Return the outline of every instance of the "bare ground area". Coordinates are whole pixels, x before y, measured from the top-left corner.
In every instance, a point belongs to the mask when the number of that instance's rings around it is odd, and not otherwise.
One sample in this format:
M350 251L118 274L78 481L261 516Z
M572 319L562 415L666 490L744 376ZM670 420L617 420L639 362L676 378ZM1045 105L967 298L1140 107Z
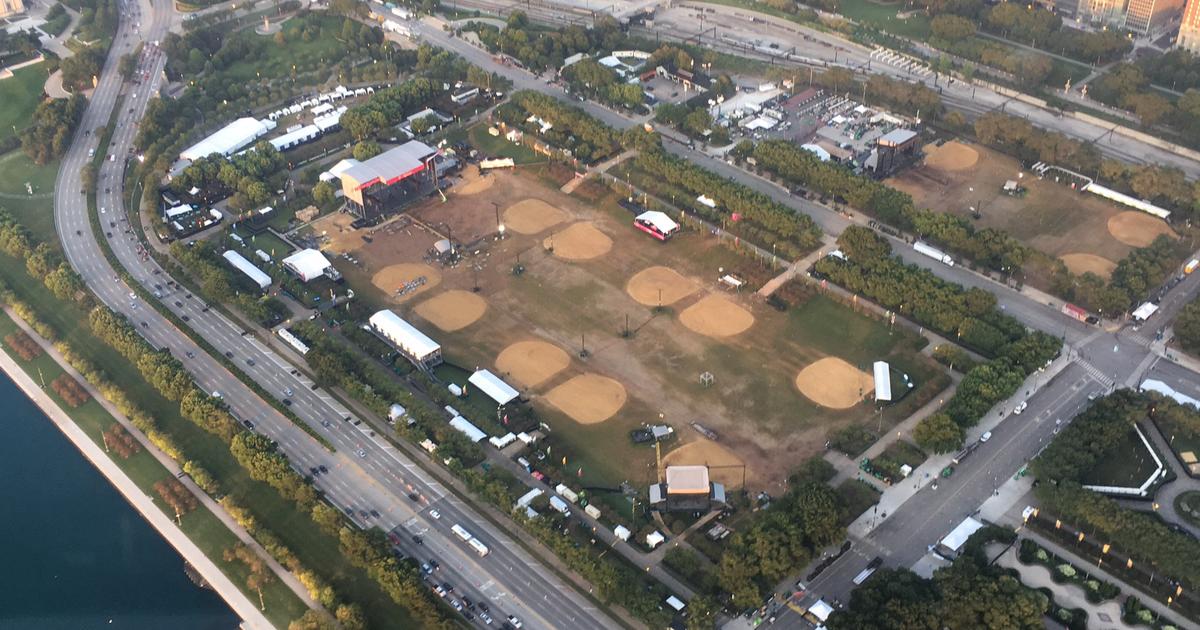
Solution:
M577 261L590 260L605 255L611 250L613 242L607 235L589 222L577 222L558 232L553 233L543 240L543 246L555 256L564 260Z
M729 490L743 487L743 474L747 475L746 481L749 482L750 469L740 457L720 444L706 439L698 439L678 447L663 456L663 465L705 465L709 467L710 481L724 484Z
M1113 238L1121 242L1134 247L1144 247L1151 244L1159 235L1176 236L1166 222L1161 219L1139 211L1125 211L1112 217L1108 221L1108 228Z
M1092 254L1080 253L1069 253L1059 257L1071 272L1077 275L1081 275L1089 272L1107 280L1116 266L1115 262L1103 257Z
M690 330L707 336L719 338L734 336L746 331L754 324L755 318L749 311L728 298L714 293L703 298L680 313L680 322Z
M593 424L606 421L614 416L625 403L627 396L625 388L617 380L597 374L585 373L574 377L551 390L545 396L547 401L581 424Z
M819 405L835 409L848 409L860 403L868 392L872 392L874 387L873 376L836 357L826 357L806 366L795 378L796 387L808 398Z
M451 332L464 328L478 321L484 314L487 309L487 301L474 292L455 289L438 294L416 305L414 309L416 313L426 320L432 323L442 331Z
M538 340L516 342L506 347L496 359L495 365L502 378L509 379L521 388L533 388L543 383L570 365L570 357L564 350L550 343Z
M630 296L640 304L648 306L669 306L691 295L699 289L699 285L691 279L683 276L673 269L661 266L653 266L639 272L632 277L627 284L626 289Z

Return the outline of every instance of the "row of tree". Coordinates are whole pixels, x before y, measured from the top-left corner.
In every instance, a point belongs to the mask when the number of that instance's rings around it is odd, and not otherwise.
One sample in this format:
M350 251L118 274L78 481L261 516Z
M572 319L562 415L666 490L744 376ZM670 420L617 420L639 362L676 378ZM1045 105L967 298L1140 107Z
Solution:
M549 143L568 152L574 157L587 164L596 162L616 154L620 148L620 134L582 110L565 104L551 96L531 91L521 91L512 95L508 102L501 105L494 110L494 117L512 126L523 128L530 116L535 116L551 124L552 128L541 136Z
M1031 470L1040 481L1053 483L1070 482L1082 483L1086 475L1101 462L1112 457L1121 457L1120 450L1128 443L1124 439L1138 419L1146 417L1147 403L1145 397L1132 391L1123 389L1095 402L1082 413L1075 417L1031 464Z
M102 441L105 447L107 453L109 451L116 453L119 458L126 459L141 451L141 445L120 423L114 421L110 426L102 435Z
M858 175L846 167L830 162L823 162L815 155L791 142L772 140L749 146L749 140L739 145L738 154L754 156L758 167L793 186L799 186L840 203L846 204L891 225L914 232L921 237L989 268L1010 273L1019 269L1029 255L1028 249L1005 232L991 228L977 230L963 217L917 208L910 195L863 175Z
M378 137L382 132L403 122L408 116L421 109L440 91L441 86L426 78L416 78L383 90L377 90L368 102L352 108L343 114L340 123L356 140L360 141Z
M688 197L677 201L709 221L734 222L733 232L761 246L771 245L786 258L795 259L814 248L820 243L821 231L809 216L777 202L761 192L755 191L742 184L707 170L686 159L673 156L660 148L641 152L634 162L637 168L667 185L681 189ZM703 195L714 201L715 208L699 202L695 198Z
M87 100L81 94L77 93L66 99L49 99L40 103L35 110L31 121L19 134L22 149L30 159L41 166L61 157L68 147L86 108Z
M564 68L561 75L568 83L573 93L583 95L606 104L632 110L639 109L645 100L643 89L640 83L629 83L619 76L615 70L605 66L593 59L587 58Z
M197 159L171 181L170 188L179 193L185 192L195 187L208 192L214 190L233 192L230 205L236 209L244 210L253 209L269 200L275 190L283 185L287 177L285 170L286 161L282 154L265 140L255 144L252 149L231 157L215 154Z
M1175 322L1173 328L1175 338L1186 351L1194 353L1200 353L1200 299L1192 301L1182 309Z
M178 241L171 245L172 256L186 268L186 272L198 281L198 290L209 303L233 304L247 316L264 326L273 325L288 313L287 307L278 298L262 294L257 285L253 284L243 275L230 266L216 251L212 242L200 241L190 247Z
M523 11L517 10L509 15L504 29L480 22L470 22L461 29L475 32L489 52L513 56L528 68L536 72L560 68L566 58L577 53L595 53L601 50L615 50L625 41L625 36L616 20L608 15L599 15L590 29L577 25L570 25L560 29L555 29L533 25Z
M1075 276L1060 260L1056 262L1049 289L1054 294L1108 317L1116 317L1142 301L1149 299L1168 277L1178 270L1178 260L1185 252L1186 244L1161 234L1148 246L1131 251L1127 256L1119 261L1108 281L1090 272Z
M1131 63L1123 63L1115 66L1099 79L1090 84L1089 96L1109 105L1128 110L1136 115L1144 127L1163 126L1178 136L1181 141L1192 146L1200 146L1200 92L1200 88L1190 87L1177 99L1150 87L1151 78L1141 66Z

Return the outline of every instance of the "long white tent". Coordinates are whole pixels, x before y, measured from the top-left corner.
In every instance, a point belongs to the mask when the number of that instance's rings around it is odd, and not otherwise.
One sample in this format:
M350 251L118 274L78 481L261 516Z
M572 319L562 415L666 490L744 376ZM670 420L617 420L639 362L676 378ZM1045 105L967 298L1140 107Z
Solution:
M276 127L276 123L271 120L259 120L252 117L243 117L230 123L221 129L181 152L180 158L191 161L214 154L228 156L236 152Z
M875 401L891 401L892 397L890 371L890 367L888 363L883 361L875 361L873 366L875 389Z
M369 323L373 330L393 344L398 349L409 356L412 360L425 365L434 365L441 361L441 349L440 345L391 311L386 309L375 313L369 319Z
M467 436L473 442L479 442L486 438L488 434L476 427L462 416L457 416L449 421L450 426Z
M271 286L272 281L270 277L259 269L252 263L237 252L230 250L223 252L223 257L232 265L247 276L258 285L260 289L264 290Z
M468 381L495 401L499 405L503 405L517 398L519 394L515 389L486 369L482 369L477 371L469 377Z

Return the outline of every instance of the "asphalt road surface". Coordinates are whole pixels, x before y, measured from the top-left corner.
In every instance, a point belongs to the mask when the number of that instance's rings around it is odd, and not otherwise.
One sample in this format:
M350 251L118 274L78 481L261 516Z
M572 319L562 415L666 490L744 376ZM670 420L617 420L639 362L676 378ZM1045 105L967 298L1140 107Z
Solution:
M253 336L242 336L242 328L171 282L170 277L145 254L125 217L122 178L136 126L160 80L165 57L155 46L147 45L136 72L149 78L140 85L121 85L116 69L119 56L133 50L139 38L152 43L165 35L171 18L170 3L160 0L152 11L148 5L126 4L114 47L80 128L91 131L106 124L114 107L120 102L116 130L110 147L98 147L96 134L78 135L62 162L56 186L55 211L57 229L68 259L104 304L125 315L153 346L170 349L206 391L219 392L237 418L253 423L255 430L276 440L294 466L303 472L324 465L330 472L315 476L315 483L329 499L363 525L423 534L423 546L401 534L402 548L425 559L437 557L449 582L496 609L519 616L530 628L613 628L616 623L468 506L454 498L424 470L355 420L353 415ZM291 409L337 449L332 453L255 394L215 358L207 354L174 325L130 291L107 262L88 222L86 196L80 193L79 172L88 161L89 148L105 156L98 178L100 223L122 266L151 293L157 292L163 304L187 321L192 330L227 356L242 371L277 398L291 400ZM449 532L451 524L462 524L489 547L490 554L481 558ZM440 520L429 517L431 507L441 512ZM133 25L141 20L143 33Z

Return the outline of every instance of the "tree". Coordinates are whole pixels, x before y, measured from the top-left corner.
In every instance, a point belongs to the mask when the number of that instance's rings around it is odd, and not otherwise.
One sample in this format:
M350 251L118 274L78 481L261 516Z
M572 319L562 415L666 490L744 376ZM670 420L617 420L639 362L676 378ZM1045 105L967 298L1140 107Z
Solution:
M360 606L356 604L344 604L337 607L335 613L335 617L343 630L365 630L367 626L366 618Z
M1152 127L1169 115L1173 110L1171 103L1162 96L1154 92L1144 92L1146 93L1127 94L1121 99L1123 106L1132 111L1138 116L1142 125L1146 127Z
M328 614L314 609L308 609L299 619L295 619L289 623L288 630L337 630L337 626L333 621L329 619Z
M352 152L354 160L365 161L380 154L383 151L377 142L367 140L358 142L354 147ZM316 197L316 192L314 188L314 200Z
M933 18L930 25L933 36L951 43L955 43L968 38L974 35L976 26L971 20L954 15L946 14L940 14Z
M1182 347L1189 352L1195 353L1200 352L1200 300L1194 300L1183 308L1174 325L1175 338L1179 340Z
M319 182L313 187L312 192L313 198L317 205L322 206L327 206L335 201L336 190L333 184L329 182Z
M934 453L944 453L957 450L962 446L964 439L964 433L961 427L957 424L945 413L935 413L921 420L914 429L914 438L919 446L923 449Z

